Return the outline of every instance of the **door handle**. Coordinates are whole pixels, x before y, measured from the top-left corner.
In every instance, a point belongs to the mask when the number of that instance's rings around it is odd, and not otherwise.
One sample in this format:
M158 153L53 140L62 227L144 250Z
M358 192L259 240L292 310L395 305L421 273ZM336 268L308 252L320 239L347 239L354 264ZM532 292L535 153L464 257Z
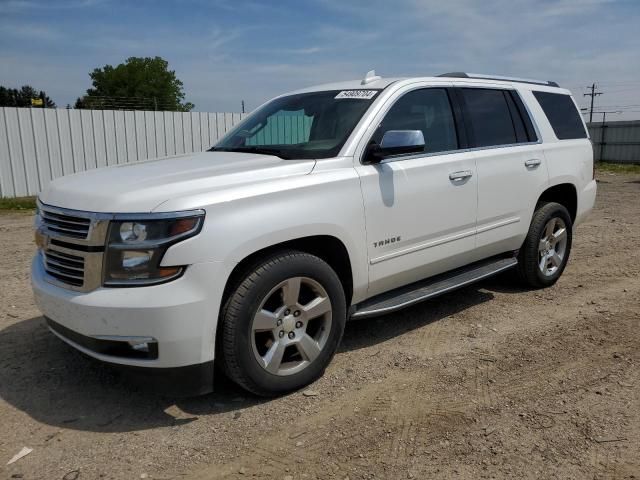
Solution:
M464 170L466 171L459 171L448 174L451 181L460 181L469 178L473 175L473 172L469 170Z
M541 164L541 160L536 158L537 159L529 159L524 162L525 166L528 168L533 168L538 166Z

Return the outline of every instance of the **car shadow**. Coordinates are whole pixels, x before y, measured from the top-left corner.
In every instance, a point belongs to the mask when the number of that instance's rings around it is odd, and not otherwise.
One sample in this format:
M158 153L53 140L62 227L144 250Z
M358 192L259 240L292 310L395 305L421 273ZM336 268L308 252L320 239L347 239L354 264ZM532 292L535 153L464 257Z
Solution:
M61 428L100 432L124 432L171 426L178 426L197 420L198 415L213 415L239 411L270 400L249 394L217 372L214 393L197 397L185 398L157 393L135 382L125 371L85 356L63 342L49 332L42 317L35 317L9 326L0 332L0 397L15 408L26 413L39 422ZM374 345L492 299L494 294L482 290L484 283L459 290L393 314L366 320L348 322L340 352L347 352Z
M147 385L138 385L130 374L115 366L98 361L75 350L53 335L48 329L42 317L35 317L9 326L0 332L0 397L9 404L43 423L63 428L101 432L126 432L166 426L178 426L195 420L200 413L209 415L240 410L265 401L259 397L251 396L216 372L215 393L198 397L188 398L161 394L149 389ZM182 412L171 411L175 404Z
M348 321L339 352L352 351L371 346L440 320L479 304L489 301L494 298L492 293L481 290L483 284L476 284L417 304L393 313L367 319Z
M533 287L525 286L519 278L515 269L511 269L482 281L479 285L483 288L489 291L494 292L512 294L523 293L535 290Z

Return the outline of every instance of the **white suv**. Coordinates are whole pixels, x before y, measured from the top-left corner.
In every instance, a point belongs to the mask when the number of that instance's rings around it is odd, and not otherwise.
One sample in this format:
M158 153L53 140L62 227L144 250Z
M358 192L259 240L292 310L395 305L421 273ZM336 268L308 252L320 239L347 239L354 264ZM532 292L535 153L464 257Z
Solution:
M570 93L552 82L452 73L437 77L386 79L369 72L363 80L317 86L280 96L258 108L208 152L80 173L56 180L40 194L36 225L38 252L31 267L35 298L52 332L87 355L116 364L147 368L145 373L191 381L196 393L212 390L214 358L233 381L258 395L273 395L299 388L321 376L337 349L347 318L366 318L391 312L515 266L523 283L535 288L550 286L560 277L569 257L573 229L592 209L596 195L591 140Z

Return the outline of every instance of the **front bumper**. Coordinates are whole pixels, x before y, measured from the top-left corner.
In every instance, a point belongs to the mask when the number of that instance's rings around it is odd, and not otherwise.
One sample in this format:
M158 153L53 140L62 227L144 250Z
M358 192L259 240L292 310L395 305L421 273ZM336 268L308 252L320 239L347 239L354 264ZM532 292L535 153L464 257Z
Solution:
M148 390L152 390L158 393L181 397L202 395L213 391L214 369L214 360L199 364L169 368L150 368L119 364L110 364L123 371L132 382ZM103 340L84 336L62 326L49 318L45 318L47 324L53 333L68 344L84 352L88 349L94 352L103 350L110 351L124 350L122 346L123 342L116 340ZM157 353L157 349L153 353Z
M221 264L217 262L201 263L189 266L182 277L169 283L153 286L130 288L99 288L90 292L78 292L48 283L40 256L36 255L32 263L32 285L36 302L44 316L63 328L52 328L53 332L66 342L84 353L100 360L121 365L162 369L200 365L213 362L215 353L215 336L219 309L226 276L221 273ZM125 346L132 339L148 339L152 354L136 355L117 346Z

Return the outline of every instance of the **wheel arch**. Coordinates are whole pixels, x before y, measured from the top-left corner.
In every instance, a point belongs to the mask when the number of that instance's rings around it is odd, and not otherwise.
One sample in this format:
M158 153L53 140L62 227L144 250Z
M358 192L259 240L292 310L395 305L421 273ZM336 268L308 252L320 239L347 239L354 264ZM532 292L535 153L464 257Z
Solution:
M339 238L331 235L311 235L280 242L260 249L248 255L235 265L228 277L224 288L221 306L222 310L229 295L249 272L253 270L265 257L282 250L297 250L317 256L326 262L337 274L341 282L348 305L350 304L353 295L354 279L351 259L346 246Z
M577 213L578 199L577 190L574 184L570 183L561 183L549 187L540 194L536 206L536 210L542 202L555 202L565 206L569 212L572 222L575 222Z

